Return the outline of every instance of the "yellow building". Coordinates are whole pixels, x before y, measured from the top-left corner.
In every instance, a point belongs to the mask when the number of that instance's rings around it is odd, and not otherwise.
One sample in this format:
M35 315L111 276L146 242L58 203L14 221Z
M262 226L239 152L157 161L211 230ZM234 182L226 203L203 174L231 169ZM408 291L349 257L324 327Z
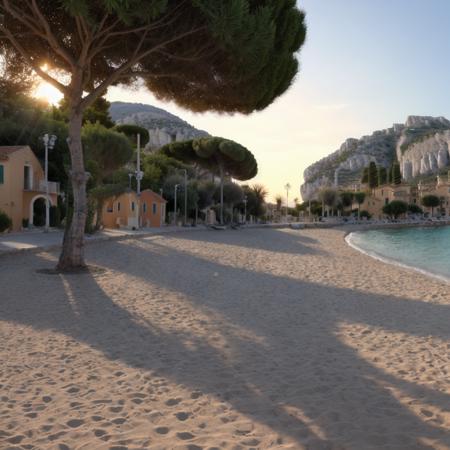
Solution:
M447 180L443 177L437 177L437 183L423 183L419 182L418 186L409 184L389 185L384 185L376 188L367 193L365 201L361 206L361 210L366 210L375 218L379 219L385 216L382 210L383 206L395 200L399 200L407 203L408 205L415 204L421 208L426 213L432 214L432 208L427 208L422 205L422 198L427 195L433 195L440 198L441 206L433 209L434 216L435 214L450 216L450 180Z
M46 188L44 172L37 158L29 146L0 146L0 209L8 215L12 220L12 231L21 231L23 224L23 220L28 221L29 225L33 226L35 215L35 206L38 201L45 202L46 196ZM49 199L50 205L56 205L59 192L59 183L49 182Z

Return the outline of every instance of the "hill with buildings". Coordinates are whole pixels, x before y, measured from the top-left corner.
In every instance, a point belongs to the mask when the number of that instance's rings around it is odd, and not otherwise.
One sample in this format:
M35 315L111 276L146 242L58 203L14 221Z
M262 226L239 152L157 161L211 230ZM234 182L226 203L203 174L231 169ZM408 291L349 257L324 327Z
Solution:
M450 140L450 121L442 117L416 116L409 116L404 124L395 124L390 128L383 130L376 131L370 135L361 137L360 139L350 138L345 141L338 150L308 167L304 172L304 183L301 187L301 193L304 200L315 199L320 190L326 187L334 187L344 189L350 189L354 186L359 185L363 169L372 161L388 169L395 160L399 162L403 180L411 181L448 171L450 162L449 150Z
M139 103L111 102L110 113L113 120L118 124L133 124L141 126L149 130L150 140L146 148L148 150L154 150L174 141L181 141L193 138L203 137L210 135L205 131L199 130L177 116L168 112L163 109L152 106Z

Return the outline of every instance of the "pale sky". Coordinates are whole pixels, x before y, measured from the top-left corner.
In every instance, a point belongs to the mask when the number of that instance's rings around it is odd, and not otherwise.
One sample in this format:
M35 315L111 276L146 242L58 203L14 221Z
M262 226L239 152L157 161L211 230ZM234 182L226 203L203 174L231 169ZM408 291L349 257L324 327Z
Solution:
M271 201L278 193L285 197L284 185L288 182L293 186L289 194L290 205L295 197L300 197L299 187L303 179L303 170L310 164L337 149L347 137L361 137L375 130L389 127L395 122L404 122L408 115L441 115L450 117L449 87L450 51L450 1L444 0L306 0L298 2L307 15L308 32L307 41L300 54L301 70L290 90L264 111L247 116L238 115L194 114L171 104L159 102L147 91L129 91L119 88L110 88L107 99L151 104L165 109L179 116L193 125L210 133L237 141L253 152L258 162L259 173L251 182L262 182L269 189Z

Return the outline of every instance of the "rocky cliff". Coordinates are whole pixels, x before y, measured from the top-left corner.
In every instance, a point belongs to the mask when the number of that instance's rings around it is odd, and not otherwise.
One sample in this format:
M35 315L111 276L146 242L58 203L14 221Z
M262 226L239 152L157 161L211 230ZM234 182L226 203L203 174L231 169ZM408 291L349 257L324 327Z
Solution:
M141 126L149 130L150 140L145 149L152 150L158 149L164 145L176 141L181 141L193 138L208 136L207 132L197 129L178 117L162 109L153 106L136 103L112 102L110 109L110 114L113 120L118 124L133 124Z
M450 132L450 121L442 117L414 116L409 116L404 124L395 124L390 128L375 132L371 135L357 139L351 138L346 140L338 150L310 166L304 172L304 183L301 187L301 193L304 200L316 198L319 191L325 187L335 187L348 188L354 184L358 184L361 178L363 168L373 161L378 165L388 168L395 159L399 161L403 179L409 181L413 179L440 173L449 169L450 159L449 154Z

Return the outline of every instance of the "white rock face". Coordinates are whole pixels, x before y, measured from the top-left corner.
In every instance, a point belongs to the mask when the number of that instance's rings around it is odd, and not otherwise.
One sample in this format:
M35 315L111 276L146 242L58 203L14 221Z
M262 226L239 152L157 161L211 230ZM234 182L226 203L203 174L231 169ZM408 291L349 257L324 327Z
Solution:
M449 165L450 130L443 130L430 135L417 142L410 143L407 148L402 150L401 145L405 143L405 139L399 141L397 148L397 157L402 168L402 175L405 180L409 180L417 176L433 174Z
M195 128L180 118L162 109L147 105L136 103L112 102L110 112L113 119L117 124L132 124L141 126L149 131L149 142L146 147L147 151L155 150L175 141L182 141L195 138L210 136L207 132Z
M388 168L395 159L399 161L403 180L410 180L417 177L435 174L450 165L450 121L443 117L419 116L409 116L404 124L395 124L390 128L384 130L376 131L371 136L364 136L359 139L347 139L338 150L307 168L304 172L304 183L300 189L303 200L315 199L318 193L324 186L349 187L357 183L361 178L363 168L368 166L371 161Z

